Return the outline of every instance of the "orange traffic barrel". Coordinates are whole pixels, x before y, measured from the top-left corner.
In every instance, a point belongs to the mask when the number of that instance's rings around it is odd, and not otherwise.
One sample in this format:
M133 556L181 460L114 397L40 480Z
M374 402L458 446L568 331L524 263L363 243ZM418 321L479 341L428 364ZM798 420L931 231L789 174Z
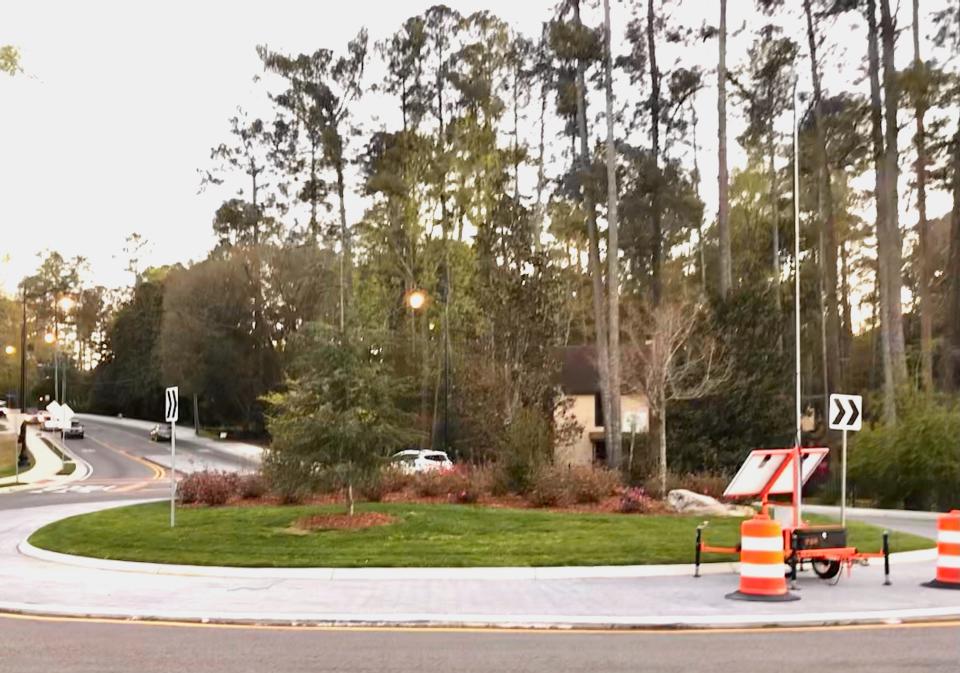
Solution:
M960 510L954 510L940 517L938 521L938 559L936 579L931 582L925 584L925 586L936 588L960 589Z
M740 582L738 591L727 595L729 599L756 601L786 601L799 600L799 597L788 592L786 578L784 554L784 541L780 523L771 519L765 514L759 514L752 519L745 520L741 527Z

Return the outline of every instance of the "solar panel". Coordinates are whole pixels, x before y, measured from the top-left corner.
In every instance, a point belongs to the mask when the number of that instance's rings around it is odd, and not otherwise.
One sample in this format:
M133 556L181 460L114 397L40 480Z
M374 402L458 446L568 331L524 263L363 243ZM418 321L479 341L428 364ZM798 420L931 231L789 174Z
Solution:
M792 459L794 449L758 449L752 451L724 493L724 497L734 498L760 495L777 473L784 462ZM801 484L805 484L829 452L828 448L802 448L801 453ZM776 480L769 492L770 495L782 495L793 494L793 469L789 464Z

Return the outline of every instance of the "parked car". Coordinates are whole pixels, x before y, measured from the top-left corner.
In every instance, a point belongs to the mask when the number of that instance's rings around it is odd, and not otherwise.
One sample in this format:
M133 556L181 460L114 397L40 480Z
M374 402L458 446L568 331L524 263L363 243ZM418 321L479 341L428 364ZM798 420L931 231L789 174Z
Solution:
M63 434L64 439L83 439L85 431L83 425L77 420L72 420L69 427L65 428Z
M23 420L24 423L28 425L37 425L40 423L39 412L35 409L28 409Z
M414 474L440 470L448 470L453 468L453 463L445 452L419 449L409 449L395 453L390 460L405 474Z
M150 432L150 440L156 442L166 442L171 441L171 429L169 424L166 423L162 424L158 424L153 427Z

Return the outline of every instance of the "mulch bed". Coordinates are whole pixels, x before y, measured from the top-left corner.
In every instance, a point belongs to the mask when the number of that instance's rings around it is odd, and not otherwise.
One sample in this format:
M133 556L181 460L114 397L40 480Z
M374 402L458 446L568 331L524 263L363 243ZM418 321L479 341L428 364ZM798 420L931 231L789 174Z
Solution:
M498 509L536 509L553 512L582 514L586 513L611 514L620 512L620 496L611 496L596 503L580 504L571 503L552 507L536 507L521 496L513 495L496 496L485 494L475 504L482 507ZM457 504L456 497L449 495L428 497L418 495L411 489L386 494L380 502L386 503L435 505L440 504ZM234 507L279 506L283 504L278 497L269 494L255 499L232 498L227 504ZM298 504L309 505L346 505L343 494L318 494L310 497ZM647 514L674 514L665 504L659 501L654 504L655 510ZM202 504L186 506L204 508ZM356 519L362 514L355 514Z
M332 530L356 530L389 525L395 523L395 517L387 514L376 512L363 512L350 515L345 513L317 515L303 518L297 521L293 526L298 529L309 531Z

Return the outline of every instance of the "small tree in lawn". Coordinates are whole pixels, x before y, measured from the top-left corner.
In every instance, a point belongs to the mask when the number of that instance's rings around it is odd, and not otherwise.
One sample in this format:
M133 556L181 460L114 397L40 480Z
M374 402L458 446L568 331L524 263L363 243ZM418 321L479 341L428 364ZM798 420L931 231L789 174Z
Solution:
M667 408L669 402L698 399L714 394L730 377L730 366L718 341L699 327L703 324L703 308L700 304L687 301L662 302L653 310L634 308L627 314L626 329L632 347L625 355L624 380L631 389L647 396L652 416L658 420L659 474L661 495L666 495L667 467Z
M320 471L334 470L345 493L348 513L354 514L354 485L358 479L373 472L390 453L418 439L412 415L401 409L407 387L403 380L398 378L384 358L384 346L373 333L352 332L348 341L341 332L317 328L308 330L292 368L286 390L266 397L272 411L268 418L268 428L273 438L272 450L281 460L272 461L275 469L299 471L306 479Z

